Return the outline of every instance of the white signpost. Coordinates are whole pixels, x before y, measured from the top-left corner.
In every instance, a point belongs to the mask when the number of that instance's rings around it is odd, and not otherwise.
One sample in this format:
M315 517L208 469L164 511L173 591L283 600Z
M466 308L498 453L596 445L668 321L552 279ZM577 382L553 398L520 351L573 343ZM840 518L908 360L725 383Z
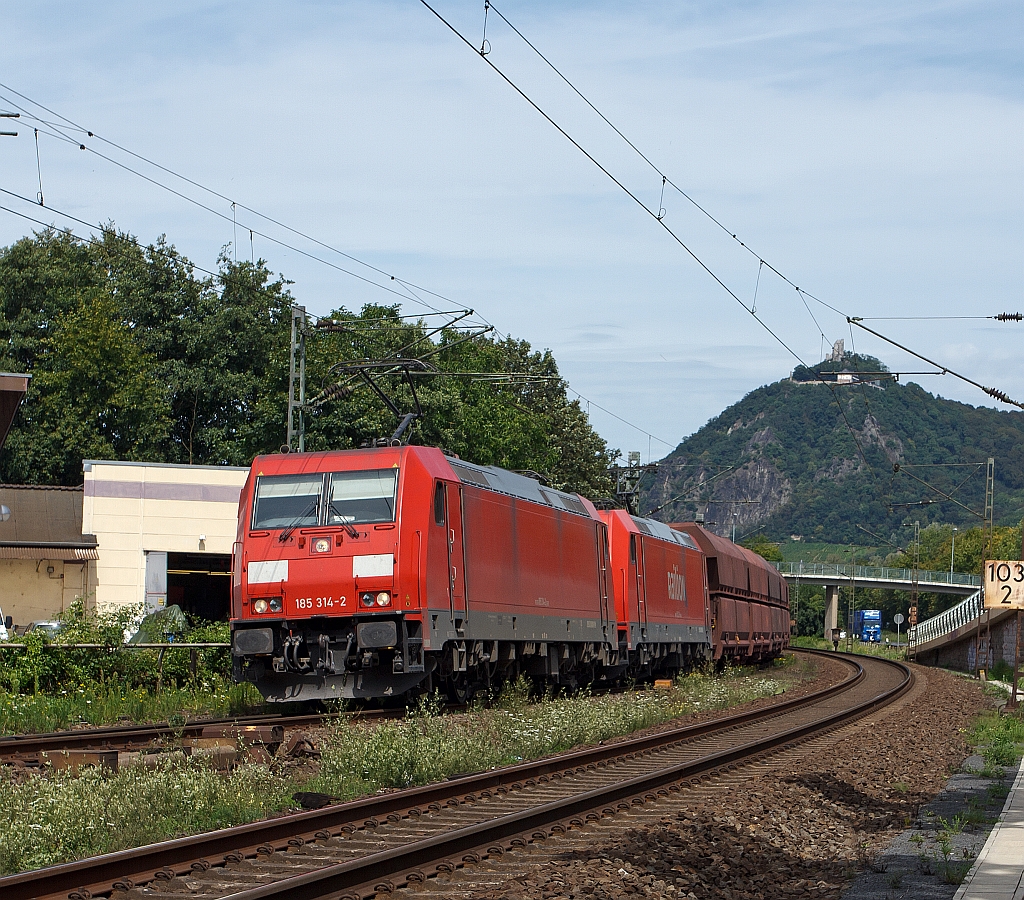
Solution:
M900 644L900 626L904 621L904 617L901 613L897 613L893 620L897 627L897 649Z

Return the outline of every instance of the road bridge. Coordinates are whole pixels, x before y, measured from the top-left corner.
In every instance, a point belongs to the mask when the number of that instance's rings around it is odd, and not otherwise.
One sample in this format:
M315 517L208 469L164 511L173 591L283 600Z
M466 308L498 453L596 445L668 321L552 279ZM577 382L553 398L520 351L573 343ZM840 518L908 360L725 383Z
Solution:
M802 584L822 585L826 587L826 602L824 634L827 638L838 625L838 590L840 586L911 591L916 583L918 591L922 593L941 593L968 596L978 592L981 582L978 576L945 571L939 572L888 567L863 566L852 564L813 563L779 563L778 568L792 587Z

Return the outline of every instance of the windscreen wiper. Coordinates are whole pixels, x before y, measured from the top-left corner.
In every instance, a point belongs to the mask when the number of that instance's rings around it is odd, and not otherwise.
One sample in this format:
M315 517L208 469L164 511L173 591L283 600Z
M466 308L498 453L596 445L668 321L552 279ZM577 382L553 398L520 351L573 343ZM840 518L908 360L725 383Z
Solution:
M305 517L316 508L319 502L319 497L311 503L297 516L293 519L291 524L281 532L277 539L282 543L288 540L294 531Z

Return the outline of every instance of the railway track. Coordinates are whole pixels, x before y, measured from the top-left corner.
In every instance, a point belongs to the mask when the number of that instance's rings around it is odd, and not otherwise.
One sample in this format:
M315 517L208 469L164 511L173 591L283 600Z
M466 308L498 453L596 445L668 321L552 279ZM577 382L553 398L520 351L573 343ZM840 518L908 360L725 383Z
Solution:
M851 674L837 685L798 699L696 725L422 787L90 859L0 879L0 895L7 900L108 897L114 900L139 900L168 893L237 900L277 898L367 897L379 893L428 889L434 876L502 857L530 845L583 829L662 799L681 795L688 785L820 736L890 702L910 687L913 678L906 666L875 659L843 657Z
M404 710L373 709L352 712L291 715L272 714L196 720L179 725L164 723L87 728L65 731L0 737L0 763L20 761L24 763L40 762L43 754L58 754L63 751L140 750L167 739L178 740L202 737L204 731L216 730L272 728L289 729L322 724L336 718L375 719L404 715Z

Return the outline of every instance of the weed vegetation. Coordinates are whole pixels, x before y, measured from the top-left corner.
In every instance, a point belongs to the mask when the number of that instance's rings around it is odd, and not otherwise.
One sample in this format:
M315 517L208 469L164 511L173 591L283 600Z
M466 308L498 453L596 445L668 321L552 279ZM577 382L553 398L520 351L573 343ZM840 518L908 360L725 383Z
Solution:
M234 684L221 677L208 675L205 681L164 689L158 694L145 687L132 687L119 682L105 685L83 684L54 693L22 694L0 691L0 735L39 733L71 729L77 726L94 726L159 722L253 714L262 711L264 707L261 695L252 684Z
M138 764L109 775L99 768L87 768L77 777L58 771L31 774L23 784L0 784L0 873L7 874L259 819L289 803L287 786L264 766L243 764L227 775L185 756L167 759L154 770Z
M524 679L507 687L489 708L481 705L467 713L446 716L437 697L422 700L407 719L370 726L347 722L329 728L322 739L320 769L312 777L283 774L275 765L241 765L229 774L216 771L208 762L170 754L155 768L135 764L112 774L99 769L85 769L77 776L49 769L0 782L0 874L7 874L259 819L294 805L291 796L297 790L320 791L339 798L352 798L388 788L409 786L538 757L630 733L691 713L722 709L782 691L784 685L809 674L791 657L780 665L793 671L732 669L720 675L692 674L678 678L670 690L632 690L612 695L532 698L530 684Z
M868 655L895 660L904 660L906 655L906 645L897 647L894 643L880 643L866 642L854 640L849 645L849 652L862 655ZM815 635L791 638L791 646L795 649L833 650L833 643ZM847 639L842 639L839 644L839 652L847 652Z
M125 648L124 638L140 611L125 608L112 615L99 616L79 599L60 616L63 627L54 641L38 632L19 637L25 648L4 650L0 670L0 734L36 733L73 728L77 725L108 725L127 721L137 723L241 714L260 711L263 700L253 686L233 685L230 680L230 657L228 649L214 648L196 651L195 667L189 650L168 650L161 659L156 651ZM229 640L227 623L193 623L176 637L194 642L225 642ZM103 649L78 649L61 646L80 643L99 644ZM160 635L146 637L164 640Z
M1001 773L1002 767L1014 765L1024 753L1024 721L1015 715L993 712L978 719L969 738L971 744L979 749L985 763L985 769Z
M722 675L690 674L678 678L670 691L646 690L594 696L585 691L573 696L531 704L529 682L523 678L505 688L491 709L479 708L467 716L441 716L437 699L424 700L409 719L385 723L373 729L349 722L334 727L323 744L320 774L311 785L312 789L345 799L382 789L420 785L457 775L515 763L628 734L698 711L722 709L756 698L779 693L782 684L772 677L739 670Z

